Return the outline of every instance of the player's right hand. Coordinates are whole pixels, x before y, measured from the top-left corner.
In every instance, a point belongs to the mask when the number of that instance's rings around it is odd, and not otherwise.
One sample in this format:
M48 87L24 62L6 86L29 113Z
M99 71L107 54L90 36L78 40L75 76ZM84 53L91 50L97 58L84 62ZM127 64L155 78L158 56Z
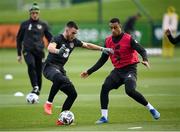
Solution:
M65 53L66 48L64 44L63 44L59 50L59 53L57 54L62 55L64 53Z
M17 56L17 59L19 63L22 63L22 56Z
M87 71L85 71L80 74L81 78L85 78L84 79L88 77L89 75Z

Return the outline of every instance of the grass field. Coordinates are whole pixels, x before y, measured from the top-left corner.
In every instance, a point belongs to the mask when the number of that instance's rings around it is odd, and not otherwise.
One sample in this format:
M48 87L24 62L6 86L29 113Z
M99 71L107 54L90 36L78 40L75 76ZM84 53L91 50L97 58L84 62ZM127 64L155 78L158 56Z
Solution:
M145 97L161 112L161 116L160 120L153 120L149 112L145 108L134 101L125 94L123 86L117 90L110 92L109 116L109 124L95 125L94 123L100 116L99 93L100 93L101 85L112 68L112 67L109 61L105 66L85 80L79 77L80 72L86 69L95 63L100 54L99 52L80 49L75 50L66 66L67 73L74 84L79 95L71 110L75 113L75 125L58 127L54 124L60 111L60 107L65 99L65 95L60 92L57 95L54 101L53 115L49 116L45 115L43 111L43 104L47 99L51 82L45 79L43 81L43 87L40 98L40 103L32 105L26 103L25 97L16 97L12 95L16 92L20 91L26 94L31 90L30 82L29 82L26 70L26 66L24 62L22 64L18 64L16 60L16 51L14 50L1 49L0 52L0 131L10 131L14 130L19 131L35 130L50 131L104 131L128 131L130 127L143 127L140 129L134 129L137 131L180 131L180 72L180 49L176 49L175 58L167 59L160 57L150 57L151 70L148 70L140 64L138 68L138 85L137 89L144 94ZM14 78L13 80L4 80L4 75L8 73L12 74Z

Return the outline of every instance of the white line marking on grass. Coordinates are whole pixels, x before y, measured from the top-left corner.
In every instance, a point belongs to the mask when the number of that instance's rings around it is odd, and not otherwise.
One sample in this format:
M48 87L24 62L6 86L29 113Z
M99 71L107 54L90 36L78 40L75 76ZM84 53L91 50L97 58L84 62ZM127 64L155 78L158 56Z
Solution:
M62 106L55 106L55 108L62 108Z
M129 127L128 129L132 130L137 129L142 129L142 127Z

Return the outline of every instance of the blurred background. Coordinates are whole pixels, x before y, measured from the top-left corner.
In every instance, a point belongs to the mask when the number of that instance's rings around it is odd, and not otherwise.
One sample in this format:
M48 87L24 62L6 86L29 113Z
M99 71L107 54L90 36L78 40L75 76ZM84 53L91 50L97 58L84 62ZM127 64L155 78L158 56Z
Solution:
M0 48L15 48L15 39L17 31L21 22L29 18L29 13L28 11L33 2L37 2L39 5L41 10L40 17L43 20L47 21L49 24L53 35L57 34L63 30L63 27L67 21L72 20L76 21L80 25L80 30L78 36L79 39L92 42L99 44L103 44L106 36L110 34L109 30L108 25L109 20L114 17L118 17L123 25L128 18L138 12L143 16L135 23L135 28L140 39L138 39L143 46L148 47L161 47L161 42L163 34L162 27L162 21L164 13L166 13L169 6L173 6L177 14L180 14L180 10L178 8L180 4L179 0L131 0L36 0L38 1L30 0L0 0L0 29L1 27L0 36ZM179 28L177 33L179 33Z

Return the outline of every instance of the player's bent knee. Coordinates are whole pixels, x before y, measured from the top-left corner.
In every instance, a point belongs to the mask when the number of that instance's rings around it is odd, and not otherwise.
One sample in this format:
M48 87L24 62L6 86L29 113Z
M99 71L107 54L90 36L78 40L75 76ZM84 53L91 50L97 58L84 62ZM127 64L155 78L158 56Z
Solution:
M102 85L101 93L107 93L111 90L109 85L105 83Z
M133 96L134 92L134 89L126 89L125 91L128 96Z
M77 97L77 93L73 85L74 84L68 83L64 83L64 84L60 86L60 90L64 92L68 97L69 95L72 99L76 99Z
M71 99L75 100L77 97L77 93L73 85L73 84L70 83L68 86L69 88L69 94L70 92L69 96L71 97Z
M77 97L77 93L78 92L74 91L71 93L71 97L74 99L78 98Z
M133 79L129 79L125 80L125 84L124 82L125 86L126 89L126 87L129 88L133 89L131 88L135 89L136 87L136 81Z
M136 85L136 81L132 79L129 79L125 81L125 91L127 95L132 96L135 92Z

